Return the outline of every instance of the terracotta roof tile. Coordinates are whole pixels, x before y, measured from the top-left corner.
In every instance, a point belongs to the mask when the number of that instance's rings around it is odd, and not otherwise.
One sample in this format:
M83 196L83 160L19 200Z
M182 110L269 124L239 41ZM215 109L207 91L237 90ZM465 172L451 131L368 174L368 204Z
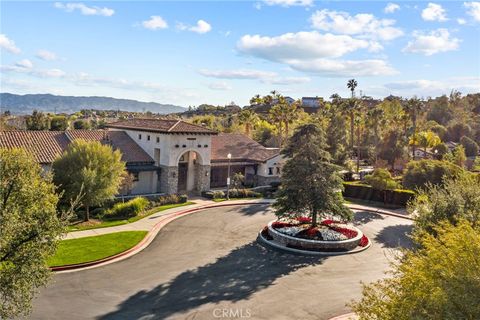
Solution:
M134 119L129 119L107 124L107 127L114 128L125 129L140 130L164 133L187 133L210 134L216 134L216 131L197 125L186 122L181 120L161 119L148 119L136 118Z
M44 164L51 163L64 152L70 142L76 139L83 139L89 141L99 141L103 143L109 143L115 149L119 149L122 153L122 160L128 163L137 162L154 162L154 160L129 137L125 132L121 131L89 130L69 130L64 132L62 131L0 131L0 147L7 148L23 148L31 152L39 163Z
M68 145L69 141L63 132L55 131L0 131L0 147L5 148L22 148L27 150L32 153L38 163L45 164L53 162L56 157L60 156Z
M232 161L244 161L263 162L279 154L279 148L267 148L243 134L235 134L221 133L215 136L212 136L212 147L211 162L223 162L228 161L227 154L232 153Z

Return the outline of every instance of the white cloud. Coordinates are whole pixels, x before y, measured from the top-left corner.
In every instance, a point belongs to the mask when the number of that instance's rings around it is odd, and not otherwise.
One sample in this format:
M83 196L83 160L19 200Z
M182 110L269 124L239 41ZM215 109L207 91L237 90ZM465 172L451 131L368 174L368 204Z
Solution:
M310 60L291 60L287 61L288 65L292 68L296 70L319 75L333 77L367 76L392 75L398 73L394 68L389 65L386 61L378 59L362 60L345 60L323 59L314 59Z
M418 53L430 56L437 53L450 51L457 50L461 41L457 38L451 38L448 30L443 28L439 28L441 29L434 30L429 33L425 33L418 31L414 31L413 34L414 40L408 42L407 46L402 50L403 52Z
M201 69L197 72L204 76L209 77L223 79L254 79L271 78L277 76L277 74L273 72L264 71L249 69L225 70L215 70Z
M5 34L0 34L0 48L2 48L10 52L15 54L19 54L21 51L15 44L15 42L7 37Z
M306 83L312 80L308 77L284 77L275 72L264 71L258 70L249 69L219 70L214 70L202 69L197 72L206 77L216 78L221 79L233 79L240 80L251 79L258 80L264 83L274 84L281 85L286 85Z
M279 85L287 85L300 84L307 83L311 81L311 78L307 77L274 77L276 78L266 79L262 80L262 82Z
M298 6L312 6L313 4L313 0L264 0L264 3L270 6L278 5L283 7Z
M225 82L215 82L213 83L209 83L208 86L210 89L215 90L225 91L230 90L233 88Z
M207 22L203 20L198 20L196 26L190 27L189 30L196 33L203 34L208 32L212 29L211 25Z
M458 18L457 21L458 24L461 25L465 25L466 24L466 20L462 18Z
M22 68L29 69L33 68L33 64L30 60L26 59L22 59L24 60L18 61L19 62L15 63L15 66Z
M287 59L306 58L339 57L359 49L367 49L370 45L369 41L363 40L355 39L347 35L322 34L316 31L309 32L288 33L274 37L255 35L244 35L236 45L239 51L250 55L274 61L281 61Z
M47 50L41 49L42 50L38 50L36 54L36 57L42 60L49 61L53 61L58 59L57 55L53 52Z
M55 8L61 9L67 12L72 12L76 10L79 10L82 15L93 15L106 16L108 17L114 15L115 11L112 9L106 7L100 8L102 7L92 6L90 7L82 3L67 3L57 2L53 4Z
M387 13L393 13L401 8L400 7L398 4L392 3L388 3L386 7L384 8L384 12Z
M324 10L317 11L311 16L310 20L313 28L320 30L347 35L357 35L373 39L383 40L385 41L392 40L403 35L403 31L401 29L394 27L395 23L395 20L389 19L377 19L373 14L362 13L352 16L347 12Z
M166 21L160 16L151 16L149 20L146 20L142 22L142 26L147 29L153 30L164 29L168 28L168 25Z
M428 3L427 7L423 10L421 15L424 20L427 21L438 21L440 22L447 21L446 11L445 10L441 5L433 3Z
M467 14L471 16L478 22L480 22L480 2L464 2L464 5L467 9Z
M443 94L447 94L453 90L457 90L463 93L480 92L480 77L452 77L441 80L430 80L422 79L398 81L385 84L384 87L391 93L402 95L432 96L437 96Z

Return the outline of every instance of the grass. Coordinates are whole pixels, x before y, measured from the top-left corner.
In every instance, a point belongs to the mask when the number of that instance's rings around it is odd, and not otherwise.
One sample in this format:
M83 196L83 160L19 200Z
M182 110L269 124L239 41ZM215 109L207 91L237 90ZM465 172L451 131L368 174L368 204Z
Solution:
M48 266L60 266L94 261L114 255L130 249L141 241L147 233L147 231L127 231L123 232L120 232L76 239L64 240L60 242L56 254L48 260Z
M97 224L77 225L71 225L67 227L67 231L69 232L86 230L102 228L110 227L115 226L122 225L134 222L153 214L159 212L174 208L195 204L195 202L187 202L183 203L175 204L171 204L155 207L150 209L142 213L137 216L127 219L106 219Z

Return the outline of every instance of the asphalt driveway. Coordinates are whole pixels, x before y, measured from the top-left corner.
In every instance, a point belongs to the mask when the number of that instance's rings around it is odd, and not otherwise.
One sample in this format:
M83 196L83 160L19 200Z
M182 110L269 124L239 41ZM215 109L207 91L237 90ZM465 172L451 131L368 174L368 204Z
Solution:
M371 248L358 254L330 257L310 257L281 253L255 241L260 228L275 217L266 205L252 205L242 207L229 207L210 209L181 218L165 226L148 248L126 260L99 268L71 273L55 275L47 288L43 289L34 303L32 319L237 319L325 319L349 311L345 303L360 296L361 290L360 281L369 282L384 276L395 247L411 245L407 235L411 229L411 221L399 218L363 212L356 212L356 223L373 242Z

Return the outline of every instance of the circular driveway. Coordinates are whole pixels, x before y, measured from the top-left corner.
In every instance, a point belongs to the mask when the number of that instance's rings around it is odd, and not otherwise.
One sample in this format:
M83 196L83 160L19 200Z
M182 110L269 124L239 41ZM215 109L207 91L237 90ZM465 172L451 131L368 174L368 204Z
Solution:
M345 304L351 300L359 298L361 293L360 281L369 282L383 277L395 247L410 245L407 235L411 229L412 222L404 219L364 212L355 212L355 222L372 241L372 247L359 254L327 257L309 257L279 252L256 241L258 231L275 216L267 205L252 205L240 207L226 207L205 210L176 220L163 228L149 247L131 258L105 266L89 270L54 275L50 285L41 291L34 303L32 319L234 319L325 319L349 311Z

